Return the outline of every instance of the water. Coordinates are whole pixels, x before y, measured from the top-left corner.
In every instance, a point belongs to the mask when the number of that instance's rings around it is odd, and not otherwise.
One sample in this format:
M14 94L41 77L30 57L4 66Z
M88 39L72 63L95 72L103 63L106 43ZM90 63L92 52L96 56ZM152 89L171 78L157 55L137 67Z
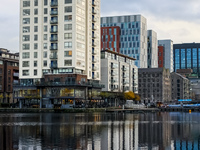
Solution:
M37 113L31 114L27 113L0 113L0 150L38 150L42 149L49 150L124 150L176 150L196 150L200 149L200 113L180 113L174 112L170 113L164 112L163 113L131 114L109 114L103 113L75 114L53 113Z

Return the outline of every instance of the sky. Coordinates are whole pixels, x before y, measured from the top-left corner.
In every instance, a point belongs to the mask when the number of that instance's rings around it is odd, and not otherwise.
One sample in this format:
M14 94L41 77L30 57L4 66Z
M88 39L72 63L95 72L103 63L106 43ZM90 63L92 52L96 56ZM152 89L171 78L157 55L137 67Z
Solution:
M134 15L140 14L147 19L147 29L154 30L157 34L158 39L171 39L175 43L189 43L193 42L200 43L200 4L199 0L101 0L101 16L105 17L106 16ZM19 52L19 0L0 0L1 4L0 5L0 47L5 48L13 52Z

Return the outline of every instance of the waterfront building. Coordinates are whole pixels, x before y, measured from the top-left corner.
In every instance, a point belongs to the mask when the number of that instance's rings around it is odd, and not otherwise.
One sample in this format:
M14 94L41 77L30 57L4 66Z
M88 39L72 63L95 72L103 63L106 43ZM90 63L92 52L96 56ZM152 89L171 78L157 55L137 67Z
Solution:
M147 47L148 61L147 59L148 65L147 63L148 67L149 68L157 68L158 66L158 56L157 58L158 51L158 47L157 34L156 32L152 30L148 30L147 33L148 38L147 41Z
M3 48L0 48L0 103L14 103L13 98L13 84L18 83L19 81L19 53L12 53L8 50Z
M176 101L180 99L191 99L190 88L190 81L188 79L177 73L174 72L170 74L171 76L171 85L172 91L171 89L172 93L171 92L172 99L171 97L172 101Z
M158 47L159 45L158 49L159 47L158 52L158 64L162 64L162 66L166 68L167 70L168 68L170 72L173 72L173 41L169 39L167 40L158 40ZM163 56L163 57L160 56L164 55Z
M18 96L15 98L24 98L35 92L39 97L53 99L60 97L59 93L63 90L74 92L73 96L65 96L65 98L78 99L77 95L82 94L83 99L87 99L86 91L90 91L86 87L84 92L80 92L76 91L76 87L84 87L80 84L89 85L97 85L99 88L100 74L100 18L100 0L46 0L42 1L38 0L21 0L20 7L20 74L19 72L21 86L35 86L34 92L30 91L28 92L23 90L19 91L20 87L18 89ZM45 95L45 91L52 91L49 93L53 94L52 90L56 90L57 95ZM49 85L42 82L51 82L51 86L44 87L43 85ZM62 85L62 88L54 88L55 85ZM74 85L72 89L69 90L69 84ZM52 103L54 101L48 101Z
M170 74L169 69L161 68L139 68L138 71L138 89L141 99L144 103L155 102L167 102L171 101L171 87Z
M101 52L101 69L102 73L101 74L101 83L106 86L101 90L103 91L114 92L118 92L133 91L134 93L138 93L138 68L134 65L135 59L122 54L117 53L110 50L104 50L102 51Z
M102 38L102 45L101 49L108 48L109 46L109 49L118 52L113 48L117 48L118 45L117 40L113 41L115 36L115 39L118 38L118 30L120 30L120 42L119 51L120 53L136 59L135 64L138 68L147 68L147 22L146 18L141 15L129 15L127 16L121 16L105 17L101 17L101 26L103 31ZM116 28L116 32L115 34L115 30ZM113 32L114 29L114 34Z
M199 70L200 64L200 43L184 43L182 44L175 44L173 45L174 55L174 70L176 71L178 69L191 69L193 70L193 74L196 74L197 77L200 77L200 68Z

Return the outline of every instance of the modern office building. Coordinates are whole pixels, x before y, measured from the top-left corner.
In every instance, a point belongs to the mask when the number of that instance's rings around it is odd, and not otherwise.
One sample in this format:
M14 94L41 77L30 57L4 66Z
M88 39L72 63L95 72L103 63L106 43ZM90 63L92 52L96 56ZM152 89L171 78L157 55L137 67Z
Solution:
M114 27L101 27L101 50L103 50L108 49L119 53L120 51L120 27L116 26Z
M176 71L178 69L191 69L193 70L193 74L196 74L197 77L200 77L200 68L199 70L200 64L200 43L184 43L182 44L175 44L173 45L174 55L174 71Z
M176 101L180 99L191 99L190 88L190 81L188 79L177 73L174 72L170 74L171 76L171 85L172 91L171 89L172 93L171 92L172 99L171 97L172 101Z
M147 43L147 47L148 61L147 59L148 65L147 63L148 67L149 68L157 68L158 66L158 56L157 58L158 51L158 47L157 34L156 32L152 30L148 30L147 33L147 38L148 36Z
M139 68L138 71L138 91L142 101L145 103L154 102L167 102L171 101L171 87L170 74L169 69L161 68Z
M130 15L128 16L120 16L106 17L102 17L101 20L101 25L102 29L106 29L105 27L113 27L115 29L120 28L120 53L136 59L135 64L137 67L142 68L147 68L147 22L146 18L141 15ZM112 28L111 28L109 32L107 30L107 35L110 35L111 39L114 40L114 35L116 34L113 34ZM114 42L114 47L112 46L113 42L110 40L108 45L108 43L107 42L107 46L109 46L109 49L113 50L114 49L111 49L115 47L115 43ZM102 42L105 43L104 37L105 33L102 36ZM118 43L116 42L116 48ZM117 29L116 32L117 34Z
M106 86L101 90L103 91L114 92L118 92L133 91L134 93L138 93L138 69L134 64L135 59L122 54L117 53L110 50L105 50L101 51L101 69L102 73L101 74L101 83Z
M100 77L100 26L100 0L41 0L21 0L20 7L20 71L19 73L21 85L34 85L43 82L49 81L58 83L62 81L66 83L76 83L80 82L85 84L86 81L92 83L98 84ZM69 76L73 74L79 76L84 76L84 79ZM48 75L54 76L52 78L44 79ZM83 96L84 100L87 97Z
M0 48L0 103L14 103L13 98L13 84L19 83L19 53L12 53L8 50L3 48Z
M162 50L164 51L163 54L164 54L163 57L164 58L163 63L165 68L168 69L169 69L170 72L173 72L173 41L169 39L170 40L158 40L158 46L163 46L164 49ZM159 50L158 50L159 52L161 51ZM160 55L159 53L158 55Z

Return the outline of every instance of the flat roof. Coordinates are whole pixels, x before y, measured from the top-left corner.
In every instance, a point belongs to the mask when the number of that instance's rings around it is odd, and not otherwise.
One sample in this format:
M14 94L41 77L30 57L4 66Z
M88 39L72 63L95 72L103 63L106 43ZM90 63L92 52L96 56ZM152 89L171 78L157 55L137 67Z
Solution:
M123 54L118 53L110 50L109 49L106 49L101 51L102 52L106 52L118 55L122 57L124 57L132 60L136 60L136 59Z

